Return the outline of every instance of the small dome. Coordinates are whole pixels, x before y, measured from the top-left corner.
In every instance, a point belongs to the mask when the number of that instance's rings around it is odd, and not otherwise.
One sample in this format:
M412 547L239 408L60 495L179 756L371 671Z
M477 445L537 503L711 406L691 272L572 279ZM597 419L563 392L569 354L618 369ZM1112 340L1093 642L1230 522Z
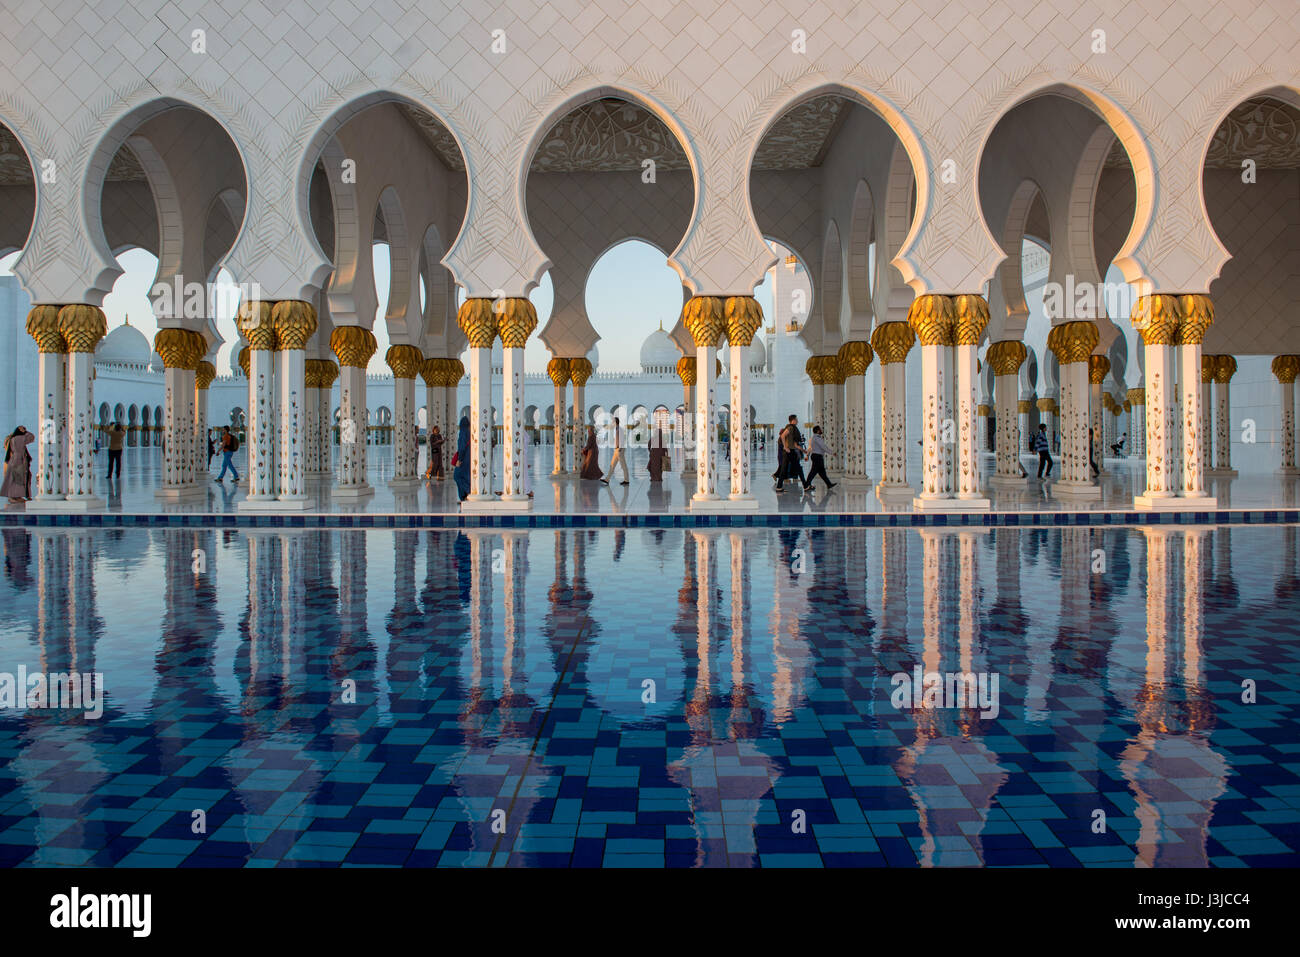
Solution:
M676 363L681 354L671 338L663 329L662 324L646 338L640 348L640 363L643 372L659 372L675 370Z
M99 344L95 353L95 362L104 364L138 366L142 368L149 364L152 351L148 339L137 329L129 325L129 320L110 332Z
M767 351L759 336L755 335L747 351L747 366L750 372L761 372L767 365ZM724 369L729 369L730 355L730 346L724 342L719 350L718 355Z
M149 366L150 370L154 372L161 373L165 371L165 364L160 354L155 351L152 354Z

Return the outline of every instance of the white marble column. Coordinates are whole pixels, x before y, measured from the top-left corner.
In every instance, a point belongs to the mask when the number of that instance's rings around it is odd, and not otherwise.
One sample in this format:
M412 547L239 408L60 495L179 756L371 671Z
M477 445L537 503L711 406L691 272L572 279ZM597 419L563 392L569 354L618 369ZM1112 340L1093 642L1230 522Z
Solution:
M32 482L33 499L28 504L28 510L37 510L65 499L67 474L64 463L66 424L66 390L65 385L66 345L58 328L57 317L58 309L54 306L34 306L28 315L27 328L38 344L38 388L40 396L39 421L32 426L23 425L36 430L35 448L28 448L34 459Z
M216 370L212 363L205 359L198 361L195 372L194 415L194 429L192 446L194 450L194 484L201 486L206 496L206 484L209 478L207 448L209 424L208 420L209 388L216 375Z
M845 396L845 457L841 464L846 486L850 489L862 489L870 485L866 467L865 373L873 358L873 351L866 341L850 341L841 346L838 357L845 376L844 390Z
M1179 351L1181 368L1183 441L1182 498L1196 500L1198 507L1214 507L1213 497L1209 495L1206 482L1206 466L1202 405L1203 396L1200 379L1202 364L1202 344L1204 332L1213 321L1213 309L1208 296L1186 295L1179 298Z
M394 381L393 437L394 459L394 473L389 485L394 488L408 490L419 483L418 465L419 449L416 432L417 421L415 391L415 380L425 360L416 346L408 344L391 345L386 353L386 361L393 373Z
M307 476L311 477L320 475L320 458L319 431L321 427L320 377L318 360L307 358L306 362L304 396L306 449L305 454L305 469Z
M315 502L306 494L307 449L306 414L306 344L317 329L317 317L313 305L301 300L280 300L272 307L271 320L276 331L278 351L276 377L278 434L276 451L278 480L276 492L279 509L304 510L315 506Z
M1048 345L1057 356L1060 373L1060 446L1059 479L1053 487L1053 495L1081 499L1100 498L1100 487L1094 483L1089 463L1088 434L1090 415L1090 388L1089 359L1100 337L1096 324L1088 320L1078 320L1055 325L1049 334Z
M1133 456L1137 458L1144 458L1146 454L1145 393L1144 388L1129 389L1127 395L1131 410L1130 414L1129 437Z
M887 322L877 326L872 335L871 343L881 363L881 479L876 488L877 497L883 502L911 503L914 491L907 481L906 378L906 358L915 341L915 332L907 322Z
M1297 468L1296 459L1295 381L1300 372L1300 356L1292 355L1279 355L1273 359L1271 368L1280 385L1280 445L1281 459L1279 471L1284 476L1300 474L1300 468Z
M694 416L694 387L696 379L695 356L683 356L678 361L676 369L683 386L683 413L679 443L682 449L682 475L686 476L694 471L694 444L692 435Z
M721 298L709 296L694 296L683 307L682 319L695 344L696 388L695 432L696 440L696 489L691 500L691 508L695 510L715 508L720 499L717 490L717 464L716 457L718 438L715 421L714 387L717 346L724 327L724 303Z
M492 496L492 401L491 358L492 346L470 347L469 354L468 371L470 378L470 435L471 441L470 478L470 491L465 503L475 507L487 503Z
M1022 445L1020 418L1018 411L1019 365L1018 361L1013 368L1008 364L1004 366L994 365L995 370L1002 368L1010 371L995 375L996 437L996 472L992 482L1001 487L1024 487L1026 480L1020 475L1020 465L1019 451ZM1024 349L1023 343L1012 343ZM994 343L998 346L1004 343Z
M750 398L749 370L747 356L754 336L763 325L763 313L757 301L751 297L732 297L725 300L724 317L729 348L730 408L729 440L730 450L730 489L728 500L733 508L757 509L757 501L752 493Z
M552 475L562 475L570 470L566 460L567 442L567 387L570 377L567 357L553 357L548 363L547 372L554 385L553 460Z
M585 384L593 371L590 361L584 357L569 359L570 377L573 384L573 395L569 430L572 459L572 472L580 474L582 467L582 458L581 451L586 441Z
M952 360L955 316L951 299L947 296L927 295L914 298L908 318L921 344L922 372L921 394L922 456L922 486L920 495L914 500L914 508L950 508L954 500L952 483L956 425L950 413Z
M1089 452L1100 473L1105 474L1106 470L1104 462L1104 441L1106 412L1103 389L1104 380L1110 369L1110 361L1105 355L1094 355L1089 357L1089 382L1090 386L1089 415L1089 426L1092 431Z
M1144 493L1134 499L1136 508L1175 508L1180 477L1174 468L1176 436L1172 416L1177 375L1176 357L1179 320L1177 299L1169 295L1153 295L1139 298L1133 308L1132 323L1141 334L1144 342L1146 483ZM1199 388L1199 368L1192 378Z
M1235 358L1230 355L1221 355L1216 357L1214 379L1214 446L1215 458L1214 473L1216 477L1234 477L1238 474L1231 464L1231 418L1230 381L1237 368Z
M421 365L420 375L425 385L426 415L427 436L431 437L436 427L444 442L443 458L444 474L447 457L447 449L454 446L454 437L448 437L447 407L443 382L445 374L445 359L437 358L425 358ZM426 442L426 456L430 464L432 460L432 442Z
M503 451L503 489L498 505L503 508L518 511L532 508L525 484L525 471L532 465L524 456L524 351L528 337L538 324L535 309L527 298L513 297L500 300L497 305L498 329L503 345L504 434Z
M1215 405L1213 389L1216 356L1202 353L1201 360L1201 406L1202 414L1200 430L1204 459L1207 472L1213 471L1215 464L1216 437L1215 432Z
M989 310L986 302L981 295L963 294L954 297L953 398L951 412L956 432L953 482L957 500L965 508L988 508L991 504L980 487L976 407L979 383L977 354L979 345L989 321Z
M368 415L366 385L366 368L378 346L371 330L357 326L336 326L331 333L330 344L340 366L339 451L337 478L331 497L353 502L374 492L367 479L367 444Z

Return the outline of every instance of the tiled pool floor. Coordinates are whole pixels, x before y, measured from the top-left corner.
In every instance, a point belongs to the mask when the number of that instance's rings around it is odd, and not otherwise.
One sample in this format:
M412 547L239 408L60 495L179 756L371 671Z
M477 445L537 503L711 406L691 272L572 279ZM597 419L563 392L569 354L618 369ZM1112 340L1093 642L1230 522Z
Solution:
M94 720L73 709L0 708L0 863L5 865L406 866L1294 866L1300 843L1300 634L1300 559L1294 525L1263 528L469 531L3 530L5 623L0 626L0 703L5 674L101 673L104 714ZM972 674L985 699L919 701L906 686L919 672Z

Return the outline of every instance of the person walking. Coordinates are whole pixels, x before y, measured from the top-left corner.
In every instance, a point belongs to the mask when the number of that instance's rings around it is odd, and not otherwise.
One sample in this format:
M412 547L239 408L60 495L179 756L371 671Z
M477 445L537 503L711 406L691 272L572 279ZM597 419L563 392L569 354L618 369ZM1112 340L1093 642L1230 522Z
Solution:
M796 475L802 487L806 482L801 461L806 452L805 444L802 435L797 426L797 415L791 414L788 423L781 435L781 442L785 452L785 471L778 480L776 487L776 491L783 491L783 483L786 478L794 478Z
M588 480L598 480L605 484L609 484L599 466L599 455L594 425L588 425L587 439L582 451L582 468L580 474L580 478Z
M469 474L471 449L470 424L468 416L462 416L460 421L457 442L457 449L453 463L453 479L456 485L459 499L462 503L468 497L470 489L470 478Z
M1089 427L1088 438L1088 449L1089 463L1094 477L1098 477L1100 473L1098 466L1095 460L1096 454L1096 447L1095 430Z
M429 456L429 462L426 472L426 479L432 480L436 479L440 480L444 478L443 455L443 449L445 441L438 426L434 425L431 430L427 441Z
M811 442L811 453L810 458L812 467L802 488L806 491L812 488L814 478L820 476L828 490L833 489L837 484L830 481L825 469L825 458L832 454L823 439L823 434L821 426L814 426Z
M5 453L3 482L0 486L0 495L6 496L11 504L26 502L30 497L30 474L31 458L28 446L35 438L35 434L29 432L22 426L18 426L5 441Z
M613 434L614 446L610 462L610 474L613 475L616 464L621 466L623 477L620 485L629 485L629 473L625 458L625 451L623 445L623 435L618 417L613 417Z
M210 473L211 463L216 450L216 443L212 430L208 430L207 435L207 463L206 468Z
M120 481L121 473L121 464L126 432L118 421L114 421L109 430L108 463L107 478L111 481L115 473Z
M1054 463L1051 457L1048 438L1045 424L1040 423L1039 430L1031 439L1031 451L1039 453L1039 465L1037 475L1039 479L1049 477Z
M1114 457L1120 457L1123 451L1126 441L1127 433L1122 433L1118 441L1110 446Z
M233 434L228 426L223 426L221 434L222 469L215 481L221 484L228 469L232 475L235 483L239 483L239 475L233 463L233 453L239 449L239 441Z

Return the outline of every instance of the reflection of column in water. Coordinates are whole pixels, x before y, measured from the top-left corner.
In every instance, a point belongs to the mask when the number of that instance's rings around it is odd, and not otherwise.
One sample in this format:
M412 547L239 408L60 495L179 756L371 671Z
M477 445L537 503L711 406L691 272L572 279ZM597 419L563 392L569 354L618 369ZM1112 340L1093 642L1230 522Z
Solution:
M260 699L272 695L275 651L272 641L278 605L276 591L278 580L278 541L273 533L249 529L245 534L248 556L247 652L248 656L243 710L245 715L268 715L274 708L264 708Z
M70 550L68 536L60 529L33 528L32 532L37 544L36 582L37 586L37 607L35 636L40 658L39 667L44 674L67 664L67 649L71 639L69 628L69 594Z
M503 600L505 649L503 658L502 697L506 707L512 706L517 692L514 687L515 673L518 669L521 685L518 691L521 697L527 680L525 653L526 624L524 603L527 565L528 535L526 531L509 530L502 533L504 555Z
M708 528L697 528L692 531L696 555L696 647L697 671L694 691L687 705L688 721L699 738L711 738L708 707L713 690L712 661L712 627L713 597L716 579L716 531Z
M281 638L280 659L282 696L287 705L305 697L306 665L305 635L307 630L306 591L303 574L306 542L301 531L280 533L280 610Z
M883 649L895 653L900 653L905 649L908 632L908 544L910 531L902 528L884 528L881 533L881 641Z
M778 533L789 547L779 555L773 569L774 589L772 617L773 665L772 688L772 718L778 725L790 720L801 702L801 682L809 654L807 642L801 630L808 608L807 592L812 564L809 545L803 533L791 530Z
M1148 585L1146 679L1138 694L1135 711L1140 730L1120 755L1120 769L1134 795L1138 825L1135 866L1208 866L1207 836L1216 801L1226 788L1227 762L1209 745L1208 732L1215 722L1210 697L1205 688L1200 644L1203 616L1203 583L1205 571L1204 529L1180 530L1146 527ZM1181 540L1184 548L1181 565L1177 562L1176 543ZM1181 621L1186 623L1181 637L1171 630ZM1181 578L1182 601L1174 606Z
M98 547L97 534L93 529L67 529L69 541L69 669L81 673L89 673L95 671L94 640L103 625L96 615L95 603L96 595L94 568Z
M729 536L730 553L731 629L731 687L732 709L729 723L733 737L754 738L757 730L751 718L746 660L749 654L750 567L751 563L752 533L745 530L733 530Z

